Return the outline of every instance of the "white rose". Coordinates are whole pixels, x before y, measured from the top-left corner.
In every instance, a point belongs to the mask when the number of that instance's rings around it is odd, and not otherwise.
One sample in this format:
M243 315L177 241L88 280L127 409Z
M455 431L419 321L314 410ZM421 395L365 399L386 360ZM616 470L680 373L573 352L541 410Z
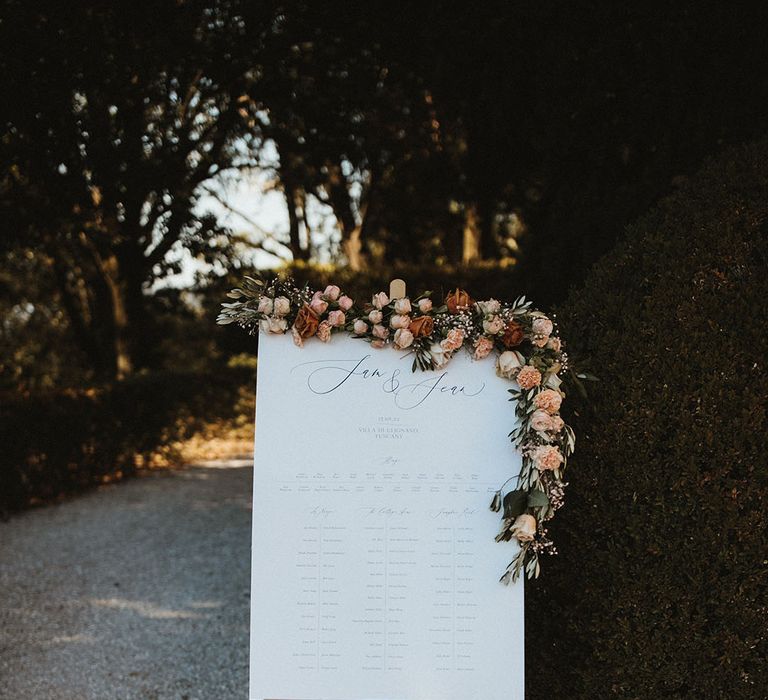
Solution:
M444 350L440 343L435 343L430 348L430 354L435 368L439 369L446 365L450 358L450 354Z
M514 377L516 371L520 369L526 362L524 356L520 353L516 351L505 351L498 356L497 363L497 374L502 377L510 379Z
M485 315L493 314L497 314L500 312L501 308L500 302L494 299L490 299L490 300L478 302L478 306L481 312Z
M395 311L397 314L401 314L405 315L410 313L412 309L411 304L409 298L405 298L397 299L395 302Z
M258 305L258 312L267 315L271 314L273 310L273 300L267 297L262 296L259 300Z
M290 309L290 303L289 299L283 296L279 296L274 301L274 313L278 316L284 316L289 313Z

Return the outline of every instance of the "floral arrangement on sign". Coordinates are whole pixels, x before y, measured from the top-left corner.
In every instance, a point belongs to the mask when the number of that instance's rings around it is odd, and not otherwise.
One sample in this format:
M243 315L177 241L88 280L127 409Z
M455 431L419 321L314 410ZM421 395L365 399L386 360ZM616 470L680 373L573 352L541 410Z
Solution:
M516 580L524 570L528 578L539 577L541 555L557 553L545 525L564 503L564 472L575 445L574 432L559 415L564 394L559 374L568 368L568 360L552 320L537 310L523 296L508 305L493 299L475 302L465 290L455 289L436 307L428 292L414 298L391 299L384 291L374 295L370 303L358 305L335 284L322 291L296 287L290 280L275 279L267 283L247 277L241 286L227 295L236 301L223 303L218 324L237 324L251 332L290 333L299 347L312 337L326 343L334 333L347 332L370 343L373 348L389 347L413 353L413 371L441 369L463 347L479 360L496 353L496 374L510 381L510 401L514 401L519 422L509 436L522 455L522 470L502 484L491 501L491 511L502 512L502 525L496 541L518 540L520 549L500 579L505 583Z

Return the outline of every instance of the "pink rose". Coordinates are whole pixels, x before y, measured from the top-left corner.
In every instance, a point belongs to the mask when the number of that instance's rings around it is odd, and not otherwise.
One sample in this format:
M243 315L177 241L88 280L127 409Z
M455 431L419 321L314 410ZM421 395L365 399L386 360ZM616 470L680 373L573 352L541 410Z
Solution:
M532 328L533 333L537 335L550 336L553 330L553 325L552 321L545 317L538 317L533 319Z
M373 348L379 349L384 348L386 344L384 340L376 339L377 340L372 340L370 344Z
M332 301L336 301L339 297L340 293L340 288L334 285L330 285L326 287L324 293L323 291L323 296Z
M561 352L561 342L560 338L556 337L550 337L547 342L547 347L557 352Z
M390 326L394 329L404 329L409 327L411 320L409 316L405 315L398 314L394 314L390 320Z
M328 303L322 299L322 294L316 291L309 305L310 309L318 316L322 315L326 311L328 307Z
M388 339L389 334L389 330L384 326L379 324L375 324L373 328L373 335L377 338L384 340Z
M557 470L563 461L563 457L558 448L554 446L537 446L531 453L535 467L541 471L550 470Z
M395 304L394 306L396 314L409 314L412 309L411 304L409 298L405 297L400 299L395 300Z
M504 322L500 316L497 315L483 321L483 328L484 332L490 335L495 335L502 331L505 327Z
M552 418L546 411L539 409L534 411L530 419L530 425L533 430L544 432L550 431L553 426Z
M535 407L546 411L551 414L555 414L559 411L562 401L562 397L560 393L552 389L545 389L537 394L534 398L534 403Z
M405 349L412 345L414 337L410 330L403 328L396 330L394 337L394 344L397 349Z
M474 343L475 352L474 353L474 359L479 360L485 358L490 354L494 347L494 342L486 336L480 336Z
M270 298L262 296L259 300L258 305L258 312L267 315L271 314L273 310L273 300Z
M380 310L389 304L389 298L387 294L383 292L381 292L374 295L372 300L372 304L376 309Z
M378 324L382 322L383 318L383 313L379 310L372 310L368 316L370 322L374 324Z
M539 385L541 382L542 377L540 371L531 365L526 365L520 369L516 379L521 388L525 390L533 388Z
M418 301L418 305L419 311L423 314L425 314L431 310L433 306L432 300L425 298Z
M464 334L462 330L455 328L449 331L446 338L441 342L441 346L447 353L461 348L464 340Z
M344 312L340 310L334 310L329 313L328 317L328 321L331 327L341 327L346 323L346 318Z
M344 295L339 298L338 302L340 309L344 311L348 311L352 307L354 302L350 297Z
M536 335L531 338L531 343L541 348L546 346L548 341L547 336L540 336Z
M565 425L563 419L558 415L556 415L551 417L552 425L551 432L555 433L559 433L563 429Z
M516 519L512 527L512 533L519 542L528 542L533 540L536 533L537 522L533 515L526 514L521 514Z
M321 321L318 327L317 333L317 337L323 342L327 342L330 340L332 327L329 321Z
M366 322L361 319L357 319L354 323L353 330L356 335L362 335L366 334L368 330L368 326Z

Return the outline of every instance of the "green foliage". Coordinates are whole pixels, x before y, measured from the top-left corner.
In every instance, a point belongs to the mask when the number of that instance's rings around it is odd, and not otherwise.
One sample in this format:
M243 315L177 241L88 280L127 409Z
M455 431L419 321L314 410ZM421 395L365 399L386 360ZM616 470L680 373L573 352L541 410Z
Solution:
M152 455L172 442L192 435L209 421L236 416L239 392L253 383L253 369L237 368L205 373L179 372L137 376L117 384L96 389L51 391L30 396L4 396L0 401L0 443L3 447L0 457L0 514L93 485L134 473L137 467L145 465Z
M765 698L768 680L767 544L765 514L768 501L768 457L765 449L768 339L768 141L727 152L628 230L625 240L592 270L584 287L573 293L558 315L569 350L602 379L577 406L571 421L580 439L570 474L569 502L552 530L562 553L548 565L550 576L529 590L528 625L529 698Z

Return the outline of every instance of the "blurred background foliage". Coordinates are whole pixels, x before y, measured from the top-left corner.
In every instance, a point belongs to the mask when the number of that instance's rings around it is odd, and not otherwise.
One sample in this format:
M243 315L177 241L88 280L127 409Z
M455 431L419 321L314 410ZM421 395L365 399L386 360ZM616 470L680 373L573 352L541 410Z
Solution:
M359 297L403 276L412 290L466 286L476 297L528 295L541 308L557 310L571 354L603 380L590 398L569 403L580 438L572 472L572 503L557 521L562 554L532 594L528 641L529 697L765 697L765 643L765 460L757 438L766 434L764 367L765 232L768 93L766 6L757 4L545 2L332 3L165 0L69 4L7 0L0 4L0 161L0 511L8 511L156 464L191 458L184 441L234 435L219 453L247 446L252 414L256 338L213 324L220 300L244 273L280 271L320 286L333 279ZM262 197L279 205L279 217L252 203Z

